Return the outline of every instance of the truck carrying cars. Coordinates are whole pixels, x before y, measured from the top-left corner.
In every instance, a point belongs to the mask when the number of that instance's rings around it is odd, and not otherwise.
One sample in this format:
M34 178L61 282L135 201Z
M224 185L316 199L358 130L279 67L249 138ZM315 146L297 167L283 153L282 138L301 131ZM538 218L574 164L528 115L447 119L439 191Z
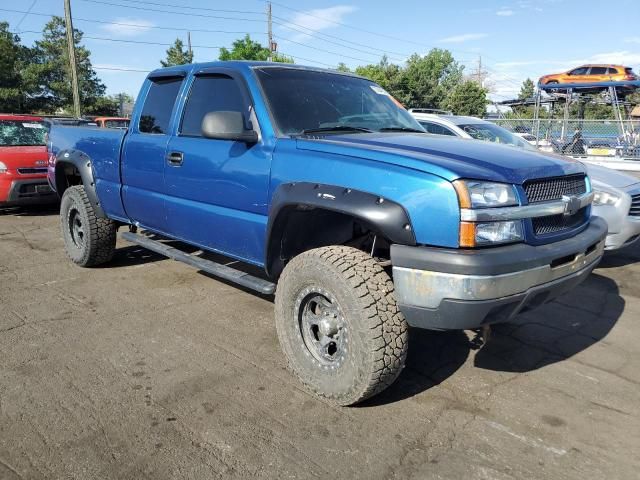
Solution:
M114 254L117 229L128 226L125 239L263 294L275 294L275 321L279 340L292 371L311 392L337 405L352 405L378 393L395 381L405 363L410 327L437 329L469 329L511 320L520 312L543 304L579 284L597 264L603 253L606 222L589 214L593 193L584 165L532 151L426 135L421 126L376 83L354 75L308 67L260 62L216 62L164 68L150 73L143 84L128 130L52 126L50 136L49 182L62 198L60 220L66 251L73 262L86 268L108 262ZM189 254L158 240L158 236L181 241L264 269L264 275L257 276Z

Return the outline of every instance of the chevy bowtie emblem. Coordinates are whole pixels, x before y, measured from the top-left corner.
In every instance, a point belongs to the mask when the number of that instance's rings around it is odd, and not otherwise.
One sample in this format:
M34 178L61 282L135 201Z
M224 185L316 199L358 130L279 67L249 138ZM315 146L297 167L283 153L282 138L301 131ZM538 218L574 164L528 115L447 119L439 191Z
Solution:
M561 200L565 203L565 207L563 215L568 216L572 216L576 214L580 210L581 206L581 200L576 196L563 196Z
M37 160L36 162L35 160L35 165L38 166L43 166L47 164L47 161L45 160Z

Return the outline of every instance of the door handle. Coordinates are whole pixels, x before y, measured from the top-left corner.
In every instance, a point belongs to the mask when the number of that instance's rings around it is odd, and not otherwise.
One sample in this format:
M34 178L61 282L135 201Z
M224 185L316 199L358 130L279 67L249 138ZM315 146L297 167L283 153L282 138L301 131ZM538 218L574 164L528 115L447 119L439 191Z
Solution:
M167 161L170 166L176 166L174 167L180 166L182 165L184 158L183 153L181 152L171 152L167 154Z

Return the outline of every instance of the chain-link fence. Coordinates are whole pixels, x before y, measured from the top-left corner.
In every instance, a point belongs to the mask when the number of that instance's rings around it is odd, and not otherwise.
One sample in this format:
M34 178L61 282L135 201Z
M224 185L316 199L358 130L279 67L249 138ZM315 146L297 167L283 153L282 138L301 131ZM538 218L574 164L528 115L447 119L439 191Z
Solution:
M505 119L491 119L491 121L521 136L530 143L543 150L581 158L629 160L640 160L640 120L585 120L541 119L537 121L533 119L503 118Z

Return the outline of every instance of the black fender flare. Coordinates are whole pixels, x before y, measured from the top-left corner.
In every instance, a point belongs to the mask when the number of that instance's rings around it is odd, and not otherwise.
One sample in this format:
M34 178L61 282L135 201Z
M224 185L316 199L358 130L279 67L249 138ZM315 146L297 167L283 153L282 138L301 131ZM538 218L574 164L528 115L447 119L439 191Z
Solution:
M94 174L90 157L83 152L76 150L63 150L56 155L55 174L55 189L60 197L69 186L65 176L65 167L70 164L79 172L85 191L97 217L107 218L100 204L95 185Z
M272 262L277 255L280 247L279 242L286 227L287 219L286 211L290 208L295 208L299 210L323 209L351 216L359 220L384 236L391 242L406 245L416 245L416 240L409 216L402 205L378 195L350 188L339 186L305 182L280 183L273 195L269 212L269 217L266 231L265 268L268 274L272 275Z

